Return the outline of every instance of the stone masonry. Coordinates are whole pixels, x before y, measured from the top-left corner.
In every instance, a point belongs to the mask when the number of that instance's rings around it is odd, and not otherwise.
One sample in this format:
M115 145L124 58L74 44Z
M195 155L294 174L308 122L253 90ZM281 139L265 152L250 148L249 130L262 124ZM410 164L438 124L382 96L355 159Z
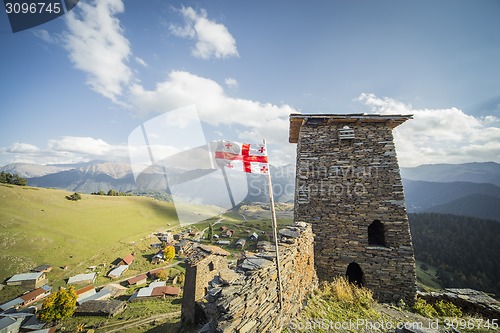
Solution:
M412 117L404 115L335 115L331 114L311 115L291 114L290 119L290 143L297 143L295 211L294 219L311 223L315 235L314 250L316 269L319 279L330 280L339 275L347 276L349 280L373 290L375 297L381 301L396 301L403 299L412 304L416 294L415 263L401 180L392 133L393 128Z
M193 253L186 262L186 273L184 285L182 304L182 321L187 323L194 324L204 321L204 314L197 305L197 302L203 299L207 292L208 284L219 272L228 267L227 260L228 252L218 247L214 246L200 245L195 249Z
M186 273L186 285L190 284L192 280L196 280L200 294L204 292L204 297L197 298L196 305L184 300L187 296L191 301L193 296L186 295L185 288L182 306L182 317L188 319L190 313L194 313L195 306L199 309L197 317L205 319L206 323L200 332L221 332L225 333L236 332L242 333L253 332L279 332L285 327L289 325L292 319L298 320L300 313L305 301L309 295L317 286L317 278L314 268L313 237L311 225L299 221L293 225L279 231L279 247L281 280L283 288L283 308L280 309L277 290L278 286L274 247L257 253L246 253L245 257L241 259L234 270L222 267L210 281L206 281L206 277L199 277L200 273L205 274L206 270L200 269L193 275ZM218 254L205 252L202 261L189 259L189 267L205 267L208 261L217 260ZM202 278L207 284L201 283Z

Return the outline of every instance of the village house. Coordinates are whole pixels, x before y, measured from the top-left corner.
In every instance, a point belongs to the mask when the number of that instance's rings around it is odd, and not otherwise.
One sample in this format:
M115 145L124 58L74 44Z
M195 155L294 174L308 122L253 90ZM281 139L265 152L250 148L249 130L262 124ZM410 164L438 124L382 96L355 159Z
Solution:
M164 262L164 251L162 250L160 250L152 257L151 262L153 264L158 264L162 262Z
M12 308L16 309L20 307L23 303L24 301L19 297L16 298L11 300L7 302L0 305L0 310L5 312L6 311Z
M18 297L23 300L23 302L22 306L27 306L50 295L51 291L51 287L45 285L41 287L22 295L22 296Z
M111 284L108 284L101 289L108 290L109 290L111 297L117 297L123 295L127 292L127 288L118 284L113 283L109 283Z
M75 315L86 316L103 316L112 317L124 311L127 305L125 301L111 300L92 300L85 302L76 308Z
M31 273L16 274L6 281L6 284L10 286L20 286L26 289L35 289L45 285L48 281L44 272L35 272Z
M3 333L15 333L19 332L19 331L23 318L14 318L9 316L5 316L0 318L0 332Z
M135 258L132 254L128 254L127 256L123 257L121 261L120 261L118 265L130 265L134 262Z
M46 264L38 266L31 270L34 272L40 272L47 273L52 271L53 267L51 265Z
M172 286L160 286L152 287L151 285L148 287L142 288L132 295L129 299L129 301L137 301L149 298L163 298L167 296L171 296L175 297L179 296L180 292L181 292L180 288Z
M147 280L147 275L145 274L141 274L143 275L136 276L126 280L126 282L129 286L146 284Z
M246 243L246 240L244 238L240 238L235 244L235 247L239 249L243 249Z
M121 265L111 270L107 275L108 277L113 278L117 278L121 276L129 267L128 265Z
M249 240L252 241L257 241L258 239L259 238L257 233L255 232L254 232L249 236Z
M37 319L36 314L28 314L23 321L22 325L21 326L21 332L42 333L55 332L55 328L43 328L48 324Z
M157 233L156 235L161 242L168 244L173 242L174 241L174 237L173 237L172 233L168 232L164 233Z
M157 273L160 273L158 272L165 270L162 268L156 268L158 269L154 269L148 272L148 274L151 280L153 280L157 279Z
M88 273L86 274L80 274L73 276L68 279L67 284L93 284L95 281L96 277L96 273Z
M77 303L79 304L83 302L81 301L87 298L96 294L96 291L94 285L89 285L87 286L76 290L77 297Z
M192 250L194 246L193 242L190 241L186 239L184 239L174 245L175 250L177 254L182 255L188 255Z
M81 300L80 300L79 304L82 304L89 301L100 300L106 300L111 298L111 291L108 289L103 288L94 294Z

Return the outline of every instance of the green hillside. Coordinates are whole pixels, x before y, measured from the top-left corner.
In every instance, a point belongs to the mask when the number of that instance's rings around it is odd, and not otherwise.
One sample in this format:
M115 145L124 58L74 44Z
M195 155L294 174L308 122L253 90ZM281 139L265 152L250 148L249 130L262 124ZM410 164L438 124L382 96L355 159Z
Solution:
M115 197L82 195L82 201L70 201L65 198L68 192L60 190L15 186L0 184L0 281L13 274L23 272L38 265L47 263L53 265L57 271L59 267L68 266L66 274L85 265L95 265L103 261L108 263L116 258L127 254L122 252L127 251L125 244L137 241L158 229L165 229L178 224L173 204L144 197Z

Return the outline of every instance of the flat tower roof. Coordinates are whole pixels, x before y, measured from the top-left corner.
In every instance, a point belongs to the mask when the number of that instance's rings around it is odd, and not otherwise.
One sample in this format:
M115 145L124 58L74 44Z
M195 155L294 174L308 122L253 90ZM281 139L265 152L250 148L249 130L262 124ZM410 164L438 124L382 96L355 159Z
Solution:
M409 119L412 119L413 115L396 115L398 114L391 115L369 114L301 114L291 113L289 119L290 119L289 142L292 143L297 143L299 138L299 134L301 126L312 120L315 124L326 123L324 124L341 123L345 123L346 125L350 123L354 124L365 123L384 123L389 127L394 128Z

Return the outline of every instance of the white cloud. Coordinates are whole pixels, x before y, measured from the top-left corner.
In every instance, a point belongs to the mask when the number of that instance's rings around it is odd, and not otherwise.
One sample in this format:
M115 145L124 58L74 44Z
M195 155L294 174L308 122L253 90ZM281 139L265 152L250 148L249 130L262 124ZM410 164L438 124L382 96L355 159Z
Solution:
M203 9L197 12L191 7L184 7L179 10L185 21L185 26L170 25L170 31L175 35L184 38L196 39L196 44L192 52L193 56L204 59L208 59L212 57L219 58L225 58L233 56L238 57L238 53L235 39L224 25L208 19L207 12Z
M148 67L148 65L143 59L139 57L135 57L135 60L136 62L144 67Z
M15 143L10 147L6 148L4 151L8 153L32 153L37 152L41 149L33 145L25 143Z
M61 138L48 140L47 144L45 148L40 148L28 143L14 143L11 147L0 148L0 152L3 156L2 163L25 162L25 163L46 164L68 163L88 161L98 159L118 161L128 161L128 148L124 145L113 145L108 143L103 140L87 137L80 137L66 136Z
M490 161L500 162L500 131L498 118L491 116L480 118L469 115L454 107L446 109L415 109L411 106L390 98L380 98L372 94L362 94L356 99L370 107L372 112L383 114L413 114L415 119L409 120L395 129L394 134L400 164L404 166L414 166L424 164L449 163L483 162Z
M270 144L278 144L280 149L292 152L295 148L288 144L288 118L290 113L298 111L288 105L277 105L250 100L230 97L225 94L223 87L216 82L184 71L174 71L169 74L168 79L157 84L154 90L146 90L139 84L132 85L130 93L130 103L143 113L162 113L177 109L184 106L194 104L202 121L214 126L235 126L240 139L252 142L266 138ZM295 160L292 155L288 162Z
M226 86L229 88L237 88L238 86L238 81L236 79L232 78L226 78L225 81Z
M132 78L132 73L126 62L131 53L128 40L124 37L120 22L114 15L124 11L124 6L122 0L94 0L90 3L80 2L77 10L72 10L65 16L68 29L68 32L63 35L64 45L69 52L69 56L75 67L88 74L87 83L93 90L117 103L118 98L122 93L122 87L128 84Z
M34 30L32 31L33 35L39 38L48 43L54 44L59 42L58 37L57 35L51 35L47 30L41 29L37 29L39 30Z

